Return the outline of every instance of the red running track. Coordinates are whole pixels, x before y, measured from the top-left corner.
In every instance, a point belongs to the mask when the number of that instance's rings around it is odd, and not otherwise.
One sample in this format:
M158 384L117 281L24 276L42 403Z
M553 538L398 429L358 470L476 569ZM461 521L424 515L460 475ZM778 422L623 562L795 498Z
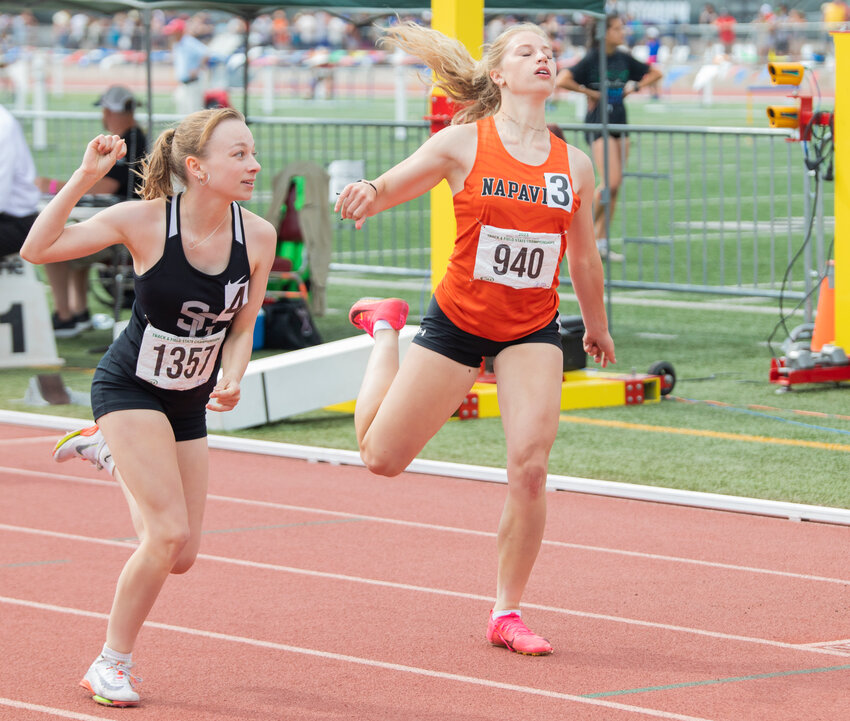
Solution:
M501 484L410 474L386 480L359 468L218 450L212 451L212 477L201 557L188 575L170 577L134 650L143 704L133 710L97 706L76 683L101 647L115 582L132 544L132 528L121 493L107 475L84 463L54 464L49 453L58 435L50 430L0 425L0 639L0 720L33 721L53 718L206 721L256 719L455 719L473 721L515 719L775 721L843 721L850 717L850 575L847 568L849 528L561 492L550 492L546 539L526 595L525 619L556 646L552 657L523 657L490 645L483 639L497 565L494 533L506 491Z

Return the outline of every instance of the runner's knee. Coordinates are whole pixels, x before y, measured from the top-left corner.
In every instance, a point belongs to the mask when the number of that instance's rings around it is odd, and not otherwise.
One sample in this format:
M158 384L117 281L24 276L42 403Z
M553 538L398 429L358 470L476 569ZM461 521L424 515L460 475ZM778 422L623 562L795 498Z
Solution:
M544 458L531 457L518 462L508 464L508 475L511 493L526 500L534 500L545 492L547 476L547 464Z
M170 573L177 575L183 574L190 570L194 564L197 557L197 552L196 550L190 553L181 553L174 565L172 567Z
M175 523L146 531L148 549L156 558L170 569L174 568L191 536L188 524Z
M377 475L391 477L399 475L407 466L409 461L404 460L400 461L391 455L385 452L374 452L367 446L362 446L360 452L361 458L369 471Z

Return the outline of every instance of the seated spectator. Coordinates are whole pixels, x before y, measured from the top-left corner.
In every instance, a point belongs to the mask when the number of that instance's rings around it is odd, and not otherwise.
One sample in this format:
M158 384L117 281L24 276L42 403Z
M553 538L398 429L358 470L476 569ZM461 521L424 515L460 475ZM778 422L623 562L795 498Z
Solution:
M135 171L139 170L141 161L147 152L147 139L135 121L134 112L139 103L130 90L124 86L113 85L94 103L103 109L103 126L107 133L121 136L127 147L127 155L116 163L105 176L92 187L91 193L113 195L122 200L137 197L135 186ZM49 263L44 266L54 299L53 329L56 336L62 338L73 337L92 326L88 304L89 276L92 264L99 261L113 259L113 250L107 249L97 254L79 259L56 263ZM55 179L38 178L36 182L43 192L54 194L66 183Z
M15 117L4 107L0 105L0 147L4 148L0 156L0 260L8 255L18 253L29 231L37 216L37 210L40 193L34 182L36 173L33 159L20 125Z

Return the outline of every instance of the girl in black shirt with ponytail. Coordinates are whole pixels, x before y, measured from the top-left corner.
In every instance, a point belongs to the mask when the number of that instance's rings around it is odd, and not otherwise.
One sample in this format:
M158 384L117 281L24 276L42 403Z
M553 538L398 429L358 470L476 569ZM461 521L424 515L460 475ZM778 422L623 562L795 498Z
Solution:
M607 65L607 88L608 122L614 125L626 125L627 118L624 100L626 96L658 81L662 76L660 70L637 60L629 53L620 49L625 40L625 25L618 15L608 15L606 19L605 46ZM598 124L602 120L600 86L600 53L593 22L589 28L590 40L588 53L575 65L558 73L556 87L585 94L588 99L587 123ZM616 200L629 150L628 134L618 130L608 133L608 185L610 193L610 221L613 217ZM594 197L594 227L598 246L602 256L616 261L623 260L623 255L609 251L605 224L604 207L600 201L604 182L597 187ZM604 140L600 130L595 129L586 133L594 163L599 174L604 166Z

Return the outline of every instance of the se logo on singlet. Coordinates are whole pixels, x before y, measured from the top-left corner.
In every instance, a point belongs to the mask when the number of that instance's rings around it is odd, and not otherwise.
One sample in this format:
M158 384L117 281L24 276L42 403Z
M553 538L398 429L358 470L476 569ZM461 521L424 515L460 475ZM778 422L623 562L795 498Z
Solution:
M536 204L541 204L554 209L560 209L570 213L573 209L574 195L569 176L562 173L544 173L544 180L545 186L539 186L491 177L482 177L482 197L501 197Z
M225 309L219 314L210 313L209 304L199 301L185 301L176 326L189 332L188 336L177 335L158 330L149 322L145 328L137 360L136 375L149 383L168 390L186 390L195 388L208 382L215 367L215 362L226 334L226 327L215 333L210 332L216 323L229 321L247 302L249 280L243 278L234 283L228 282L225 286Z
M177 325L180 329L188 331L190 337L202 336L208 328L212 328L216 323L227 322L247 303L249 281L243 278L235 282L229 282L224 286L225 296L224 310L218 315L210 312L209 304L199 301L185 301L181 310L181 316L177 321Z

